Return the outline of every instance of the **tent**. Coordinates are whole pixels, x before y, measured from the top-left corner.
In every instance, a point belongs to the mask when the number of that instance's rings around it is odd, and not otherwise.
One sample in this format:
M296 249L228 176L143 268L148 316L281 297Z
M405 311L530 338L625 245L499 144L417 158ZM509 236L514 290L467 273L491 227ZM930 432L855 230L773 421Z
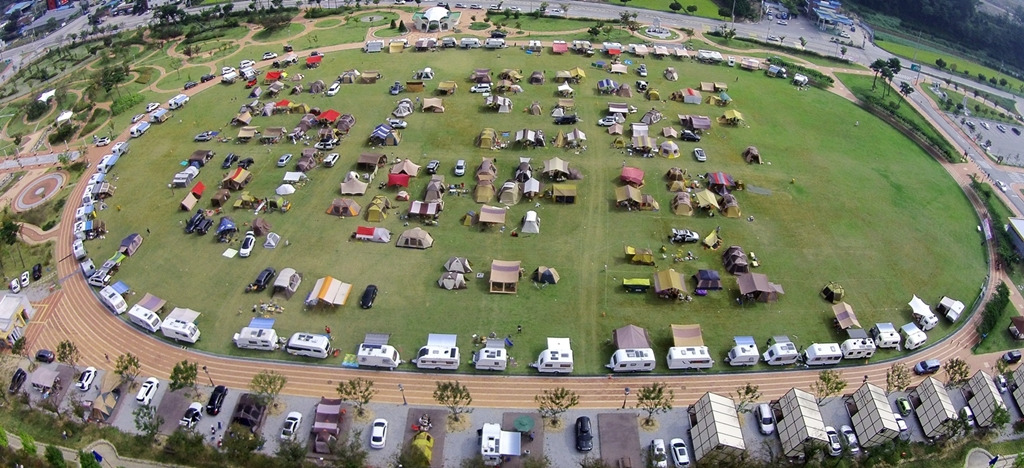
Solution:
M445 262L444 267L445 271L464 273L471 273L472 271L471 263L466 257L459 257L451 257Z
M655 294L662 298L669 299L678 299L685 296L688 292L685 282L683 274L672 269L656 271L654 277L654 290Z
M497 169L493 158L483 158L475 173L477 181L482 181L486 180L493 181L497 173Z
M638 168L629 166L623 166L620 173L620 180L625 183L633 187L638 188L642 187L644 184L644 171Z
M832 307L835 318L834 324L840 329L857 328L862 328L862 327L851 306L845 302L839 302Z
M613 135L622 135L624 130L623 125L619 123L616 123L611 126L607 129L608 134Z
M660 155L671 159L678 158L680 153L678 145L672 141L665 141L660 145L659 149Z
M667 190L670 192L687 192L687 201L691 200L689 199L688 186L686 180L672 180L667 185Z
M280 235L275 233L271 232L267 234L267 238L263 245L267 249L273 249L277 246L280 241Z
M531 158L520 157L520 162L515 171L514 176L514 180L521 183L526 181L532 178L533 173L533 169L530 163Z
M481 180L476 186L474 190L474 200L478 203L487 203L495 196L495 189L491 180Z
M722 122L734 125L737 125L744 120L743 114L735 110L727 110L720 119Z
M691 202L689 193L684 191L675 192L675 195L671 201L670 206L674 214L684 216L692 216L694 211Z
M491 69L481 68L483 69L475 69L470 76L469 80L475 83L491 83Z
M538 283L549 284L557 284L560 279L558 272L554 268L550 268L545 266L540 266L532 273L532 279Z
M716 193L721 194L726 193L736 185L735 181L730 174L722 172L711 172L704 174L708 185L708 189Z
M518 292L517 288L518 282L522 275L521 261L507 261L494 259L491 264L489 284L489 293L514 294Z
M545 77L542 71L533 71L530 76L528 80L529 84L540 85L545 84Z
M331 205L327 210L327 214L343 217L353 217L358 216L361 211L361 207L358 203L351 199L345 198L334 199Z
M728 248L723 254L723 265L729 274L737 275L747 273L749 270L748 258L742 247L734 245Z
M513 205L519 202L521 195L521 191L519 183L511 180L510 181L506 181L498 191L498 199L500 203L507 205Z
M743 152L742 154L747 163L752 163L763 164L761 156L758 149L754 146L748 146Z
M551 195L554 202L559 203L574 204L577 197L577 186L573 184L553 184L552 186Z
M665 79L669 81L677 81L679 77L678 73L674 67L667 67L664 73Z
M654 109L649 110L641 118L640 123L647 125L652 125L658 122L664 118L662 113Z
M119 252L129 257L135 254L141 246L143 242L143 237L136 232L125 237L121 242L118 251Z
M441 274L440 278L438 280L439 287L449 290L462 289L467 289L467 284L463 273L449 271Z
M256 237L261 237L271 232L271 227L270 223L263 218L255 218L251 224L252 229Z
M219 189L211 198L211 205L214 207L220 207L225 205L227 201L230 197L230 191L227 189Z
M685 181L686 177L686 172L682 168L678 167L671 167L666 173L666 178L671 181Z
M648 331L646 329L633 325L627 325L613 331L612 338L613 346L617 349L640 349L652 347Z
M721 205L721 211L724 216L731 218L738 218L741 214L737 199L731 193L727 193L722 196Z
M361 153L357 161L357 168L370 171L374 171L378 168L384 167L387 163L388 159L386 155L381 153Z
M222 241L226 241L226 239L232 235L237 232L237 228L232 218L227 216L224 216L220 219L216 233L221 240Z
M424 112L441 113L445 112L445 108L443 104L443 100L440 98L426 98L422 100L422 111Z
M598 81L597 86L598 90L602 93L608 94L612 93L619 87L619 83L615 82L614 80L608 79L603 79Z
M341 281L329 276L318 279L305 301L305 305L310 306L324 305L333 306L344 305L352 289L352 285Z
M719 273L715 270L708 270L702 269L692 276L696 283L696 289L711 290L722 290L722 284Z
M415 227L402 233L399 237L396 244L397 247L402 247L418 249L425 249L431 247L434 241L428 232L419 227Z
M738 276L737 281L741 294L759 302L777 302L779 294L784 294L784 291L780 285L769 282L766 275L755 273L743 273Z
M477 148L488 149L494 148L501 143L500 142L497 137L497 132L492 128L484 128L478 136L476 142Z
M404 174L392 173L388 175L387 186L390 187L400 186L403 187L408 187L409 185L410 175Z
M698 207L710 210L711 208L718 209L720 208L717 198L711 190L704 189L695 194L694 198Z
M845 295L844 289L838 282L828 282L823 288L820 293L825 300L833 304L837 304L842 301Z
M617 205L621 207L635 208L639 208L642 194L638 188L628 185L615 187L615 196Z
M567 162L557 157L546 161L545 160L543 173L553 180L564 180L569 174L569 166Z
M581 146L586 141L586 137L585 133L577 128L575 128L566 135L567 146L572 147L577 147Z
M624 253L627 260L631 263L649 265L655 265L653 249L645 248L638 248L628 245L624 247Z
M543 111L539 101L534 101L530 106L528 109L528 113L531 115L542 115Z
M631 86L627 83L623 83L615 90L614 94L619 97L632 98L633 96L633 92Z
M628 73L628 67L624 64L618 63L616 64L612 64L609 69L609 72L615 74L624 74Z
M454 81L442 81L438 83L437 92L444 95L454 95L458 87L457 83Z
M679 138L679 132L675 128L670 126L667 126L662 128L662 135L667 138Z
M350 171L346 175L343 181L340 185L340 193L343 195L362 195L366 192L368 184L361 180L358 173Z
M286 299L290 299L300 286L302 277L295 269L288 267L282 269L279 275L275 280L271 296L272 297L279 293L283 294Z
M296 190L294 185L288 184L281 184L275 191L276 195L283 196L294 194Z
M523 224L521 230L522 233L530 233L539 234L540 230L539 225L540 221L536 211L530 210L526 214L523 218Z
M507 212L505 208L485 205L480 208L480 213L478 217L478 222L486 224L505 224L505 220Z
M359 226L353 235L355 239L360 240L381 243L389 243L391 238L391 232L384 228Z
M226 189L235 191L244 189L253 178L253 174L247 170L239 167L230 172L229 175L222 180L221 185Z
M391 209L391 203L389 199L382 195L374 196L367 210L366 218L368 222L382 222L387 216L387 209Z

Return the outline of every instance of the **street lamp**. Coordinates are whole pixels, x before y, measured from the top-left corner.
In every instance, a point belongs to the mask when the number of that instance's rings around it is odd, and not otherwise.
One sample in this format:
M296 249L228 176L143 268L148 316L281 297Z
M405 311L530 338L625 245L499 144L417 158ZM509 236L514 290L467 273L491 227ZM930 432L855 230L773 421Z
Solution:
M213 381L212 378L209 373L208 368L205 364L203 367L202 365L202 369L207 376L210 382L211 387L212 386L216 386L215 385Z
M626 405L627 399L630 393L630 389L631 388L627 387L624 390L624 397L621 409L625 409Z
M407 406L408 405L406 397L404 393L404 387L402 384L398 384L398 387L401 393L403 400L403 405Z

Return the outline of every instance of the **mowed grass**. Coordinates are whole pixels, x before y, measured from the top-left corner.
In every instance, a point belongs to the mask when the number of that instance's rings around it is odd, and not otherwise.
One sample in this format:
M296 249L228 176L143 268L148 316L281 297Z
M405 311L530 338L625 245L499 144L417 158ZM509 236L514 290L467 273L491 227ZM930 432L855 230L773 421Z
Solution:
M252 318L252 305L271 300L269 293L245 294L242 289L266 266L295 268L305 276L299 292L292 299L275 298L285 311L274 315L280 336L332 327L336 348L352 354L366 332L388 332L405 359L411 359L430 333L456 333L466 361L470 358L472 334L516 335L510 353L520 364L511 373L525 373L550 336L571 337L580 374L599 374L613 350L607 342L613 329L631 323L649 328L662 371L672 323L699 323L721 371L734 335L754 335L760 342L775 334L790 334L801 346L844 338L833 330L831 307L817 296L826 281L840 281L865 328L878 321L901 325L911 319L906 303L914 293L933 303L946 294L972 304L986 270L975 217L961 191L934 161L895 131L842 99L817 89L799 93L788 82L730 68L672 60L648 60L651 84L664 94L705 81L728 82L735 108L745 114L750 128L714 127L701 143L710 161L699 165L690 156L694 143L680 143L682 158L632 158L611 147L612 137L595 125L609 101L627 101L641 109L658 108L668 118L651 127L654 135L667 125L679 126L676 114L721 115L718 107L598 96L596 82L611 75L587 65L594 59L573 55L526 55L515 49L366 55L356 51L329 53L320 69L304 70L306 81L331 79L352 66L383 71L384 78L374 85L345 85L335 98L304 94L287 99L353 114L359 122L337 151L343 156L336 167L311 170L310 181L291 197L292 211L263 215L288 244L272 250L257 248L251 259L225 258L220 253L239 244L218 244L213 236L184 235L182 223L190 216L177 207L187 191L166 186L194 148L213 148L218 154L198 178L208 187L202 208L224 174L218 165L228 151L256 159L251 193L271 197L286 171L274 165L281 153L300 153L305 146L191 142L195 132L217 128L233 139L238 130L228 124L249 93L240 85L214 87L196 96L168 122L153 127L114 168L117 193L102 216L111 233L87 244L91 257L100 262L112 254L125 234L151 231L142 248L117 274L137 292L129 304L148 291L169 300L169 307L190 307L203 313L198 323L204 335L197 347L210 352L287 360L285 353L240 352L229 339ZM324 214L360 152L377 151L422 163L439 158L447 181L475 187L472 171L483 156L497 159L499 183L511 177L520 157L530 157L535 168L557 155L584 173L576 205L524 202L509 208L506 231L461 225L463 214L481 208L472 198L447 195L439 226L423 226L436 238L432 249L421 251L349 240L358 225L374 225L361 219L342 219ZM721 253L686 244L699 260L672 263L673 245L655 268L628 264L622 254L625 244L660 250L671 227L694 229L704 235L719 227L726 246L736 244L757 255L769 279L787 290L779 303L736 306L736 279L723 273L726 289L684 304L622 291L622 278L649 277L657 269L674 268L689 277L699 268L721 269ZM522 111L537 100L547 113L555 101L554 71L579 65L589 74L577 88L576 104L589 149L579 153L554 148L489 150L475 148L472 141L484 126L512 134L522 128L543 129L550 139L560 130L546 115L531 116ZM696 173L725 170L752 189L735 193L743 212L741 219L673 216L662 174L675 165ZM371 149L365 142L371 129L388 117L397 99L386 92L392 80L409 80L413 70L432 65L438 78L427 82L428 92L398 97L430 97L440 80L455 79L461 87L455 96L445 97L446 113L410 115L401 146ZM516 110L503 116L483 107L483 97L468 93L470 71L485 67L544 71L550 82L511 96ZM527 276L540 264L559 269L561 283L541 288L523 278L517 295L487 294L487 272L492 259L521 260ZM647 171L645 192L657 198L660 212L628 212L615 207L613 193L623 161ZM302 300L318 278L329 275L354 284L347 306L304 310ZM453 292L436 287L445 259L456 255L469 257L482 278L471 276L468 290ZM527 210L537 210L542 221L541 235L509 236ZM398 234L420 223L400 219L409 203L401 202L382 226ZM253 125L294 127L300 115L256 116ZM382 290L370 312L357 307L359 293L371 282ZM757 144L769 165L748 166L739 155L746 146ZM365 196L355 198L365 207L374 194L395 195L396 189L378 190L379 175ZM459 179L450 173L456 159L469 160L471 173ZM227 209L243 232L253 211ZM421 198L428 176L421 174L408 190L414 198ZM681 81L668 83L661 76L666 65L678 69ZM945 322L930 334L930 343L952 330ZM315 362L339 366L339 357ZM630 83L636 75L612 77Z
M932 49L925 45L917 45L900 42L893 42L901 40L885 34L885 40L876 41L877 46L893 54L915 62L934 67L937 59L942 58L947 64L947 72L954 64L958 68L955 74L963 76L965 70L969 72L970 76L976 79L979 72L989 78L994 76L998 79L1005 78L1011 90L1024 86L1024 82L1018 79L963 57L955 56Z

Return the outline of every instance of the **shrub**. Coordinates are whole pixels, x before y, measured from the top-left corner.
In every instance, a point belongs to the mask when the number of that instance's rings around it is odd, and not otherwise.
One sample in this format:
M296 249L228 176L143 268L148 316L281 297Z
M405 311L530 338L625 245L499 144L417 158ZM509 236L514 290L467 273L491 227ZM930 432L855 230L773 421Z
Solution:
M114 116L119 115L134 106L144 101L144 97L140 94L136 93L131 94L123 95L115 100L111 105L111 111Z
M56 128L58 129L48 135L48 142L52 145L69 141L74 133L76 132L78 127L69 123L65 123Z
M48 103L37 100L33 100L26 108L26 116L29 121L33 121L38 119L48 112L50 107Z

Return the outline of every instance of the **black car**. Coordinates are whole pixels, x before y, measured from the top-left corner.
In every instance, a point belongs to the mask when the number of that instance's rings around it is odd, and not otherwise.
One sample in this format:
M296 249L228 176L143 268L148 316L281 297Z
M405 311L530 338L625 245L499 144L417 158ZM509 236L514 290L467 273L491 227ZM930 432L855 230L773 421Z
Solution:
M293 46L289 44L287 44L283 46L284 53L285 52L292 52L293 50Z
M1015 127L1011 127L1011 131L1016 135L1019 136L1021 135L1021 130Z
M582 416L576 419L575 430L576 449L581 452L590 452L593 448L593 437L590 417Z
M193 81L189 81L185 83L184 88L186 90L188 90L197 86L198 84L197 82Z
M684 141L694 142L698 142L701 140L701 136L689 130L683 130L680 137Z
M247 158L240 160L237 165L239 167L244 169L248 169L254 162L253 158Z
M1022 357L1022 353L1018 350L1012 350L1005 353L1001 358L1008 364L1015 364L1021 361Z
M360 307L364 309L368 309L372 308L374 302L379 288L375 285L372 284L367 286L362 295L360 301Z
M204 83L213 80L216 76L212 74L206 74L201 77L200 82Z
M259 292L265 290L271 282L276 274L276 270L272 267L268 267L260 272L253 283L249 284L249 290L252 291Z
M214 389L206 406L206 412L208 415L215 416L220 413L225 399L228 393L228 389L222 385L218 385Z
M9 388L9 393L13 394L18 392L24 383L27 378L27 373L24 369L18 368L13 374Z
M507 37L507 33L503 31L497 30L490 32L490 37L493 38L505 38Z
M576 114L569 114L571 115L566 115L555 118L554 124L559 125L570 125L578 123L580 120Z
M194 231L199 235L206 235L213 226L214 224L214 220L210 218L204 218L201 222L200 221Z
M228 153L224 160L222 164L222 169L229 169L234 162L238 160L238 156L233 153Z
M46 363L50 363L54 362L55 358L55 354L51 350L45 349L40 349L37 353L35 357L37 361Z
M33 281L37 281L41 279L42 273L42 265L38 263L34 265L33 265L32 269L32 273L31 273Z
M438 160L430 160L427 165L426 168L426 172L429 174L436 174L438 170L440 165L440 161Z
M203 210L199 209L188 221L185 226L185 233L190 234L194 231L205 218L203 214Z

